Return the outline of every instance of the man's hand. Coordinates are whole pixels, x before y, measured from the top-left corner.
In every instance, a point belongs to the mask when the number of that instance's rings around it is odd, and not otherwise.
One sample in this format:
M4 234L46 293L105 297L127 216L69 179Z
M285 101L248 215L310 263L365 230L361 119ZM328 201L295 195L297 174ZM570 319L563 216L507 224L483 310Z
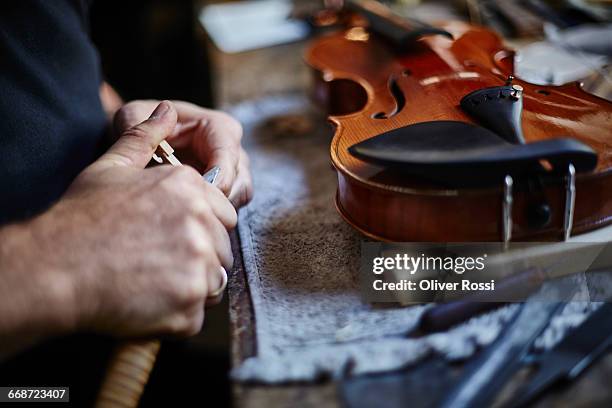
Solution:
M47 212L26 223L13 225L0 230L3 247L0 251L0 338L10 342L11 335L29 333L38 324L51 327L51 315L57 309L55 324L67 330L89 330L123 336L159 334L191 335L199 331L203 322L205 298L219 289L223 278L221 266L230 269L233 259L227 230L235 227L237 216L233 206L219 189L203 181L197 171L188 167L159 166L145 169L157 145L176 129L177 113L171 102L162 102L148 120L126 130L108 152L81 173L60 201Z
M237 209L249 202L253 194L248 157L241 145L242 129L240 124L230 116L220 111L205 109L190 103L178 101L174 102L178 113L178 122L167 141L177 150L177 154L182 161L196 168L202 173L215 166L220 167L217 185L228 197ZM127 103L116 113L114 123L116 132L120 134L126 129L140 122L150 114L158 103L157 101L140 100Z

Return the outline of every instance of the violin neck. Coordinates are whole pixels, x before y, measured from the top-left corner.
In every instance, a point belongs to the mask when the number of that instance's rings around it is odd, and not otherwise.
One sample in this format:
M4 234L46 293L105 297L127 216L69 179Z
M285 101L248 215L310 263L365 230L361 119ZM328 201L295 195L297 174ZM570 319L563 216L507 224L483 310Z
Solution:
M364 17L368 22L370 31L383 38L399 51L403 51L409 48L414 41L425 35L440 34L452 38L451 34L444 30L436 28L414 19L408 19L400 16L378 1L372 0L346 0L345 7L352 11L357 13Z
M388 26L400 28L405 31L411 29L404 18L392 11L389 7L378 1L374 0L346 0L345 5L348 9L358 13L365 17L371 25L384 30L388 29Z

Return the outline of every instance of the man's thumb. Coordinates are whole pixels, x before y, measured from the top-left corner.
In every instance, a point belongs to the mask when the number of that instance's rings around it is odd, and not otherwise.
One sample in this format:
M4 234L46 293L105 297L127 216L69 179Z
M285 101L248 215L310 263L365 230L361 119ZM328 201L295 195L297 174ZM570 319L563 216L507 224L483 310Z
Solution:
M117 141L98 161L105 164L143 168L148 164L159 144L170 135L172 134L177 122L177 113L172 103L168 101L162 101L155 109L152 113L149 118L139 124L128 129L123 132Z

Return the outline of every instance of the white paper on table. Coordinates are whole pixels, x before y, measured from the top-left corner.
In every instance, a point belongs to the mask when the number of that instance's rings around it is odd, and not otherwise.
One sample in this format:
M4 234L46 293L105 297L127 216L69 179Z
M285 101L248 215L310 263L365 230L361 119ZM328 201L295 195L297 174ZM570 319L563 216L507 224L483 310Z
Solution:
M575 52L573 53L548 42L536 42L519 49L515 57L515 73L518 78L533 83L543 85L549 84L554 85L560 85L585 78L607 63L605 57L598 55L581 52Z
M215 44L222 51L228 53L234 53L297 41L306 37L309 31L308 25L303 21L288 19L292 9L292 2L285 0L251 0L228 3L215 4L204 7L200 14L199 19Z

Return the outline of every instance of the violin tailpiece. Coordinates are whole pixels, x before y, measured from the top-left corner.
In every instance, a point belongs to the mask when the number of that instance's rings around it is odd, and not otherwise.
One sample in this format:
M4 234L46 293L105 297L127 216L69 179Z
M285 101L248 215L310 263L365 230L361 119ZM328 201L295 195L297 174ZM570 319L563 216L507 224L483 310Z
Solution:
M478 123L494 132L512 144L524 144L525 142L521 127L522 101L522 87L507 85L496 87L486 88L477 90L470 93L461 99L460 105L463 110L475 119Z

